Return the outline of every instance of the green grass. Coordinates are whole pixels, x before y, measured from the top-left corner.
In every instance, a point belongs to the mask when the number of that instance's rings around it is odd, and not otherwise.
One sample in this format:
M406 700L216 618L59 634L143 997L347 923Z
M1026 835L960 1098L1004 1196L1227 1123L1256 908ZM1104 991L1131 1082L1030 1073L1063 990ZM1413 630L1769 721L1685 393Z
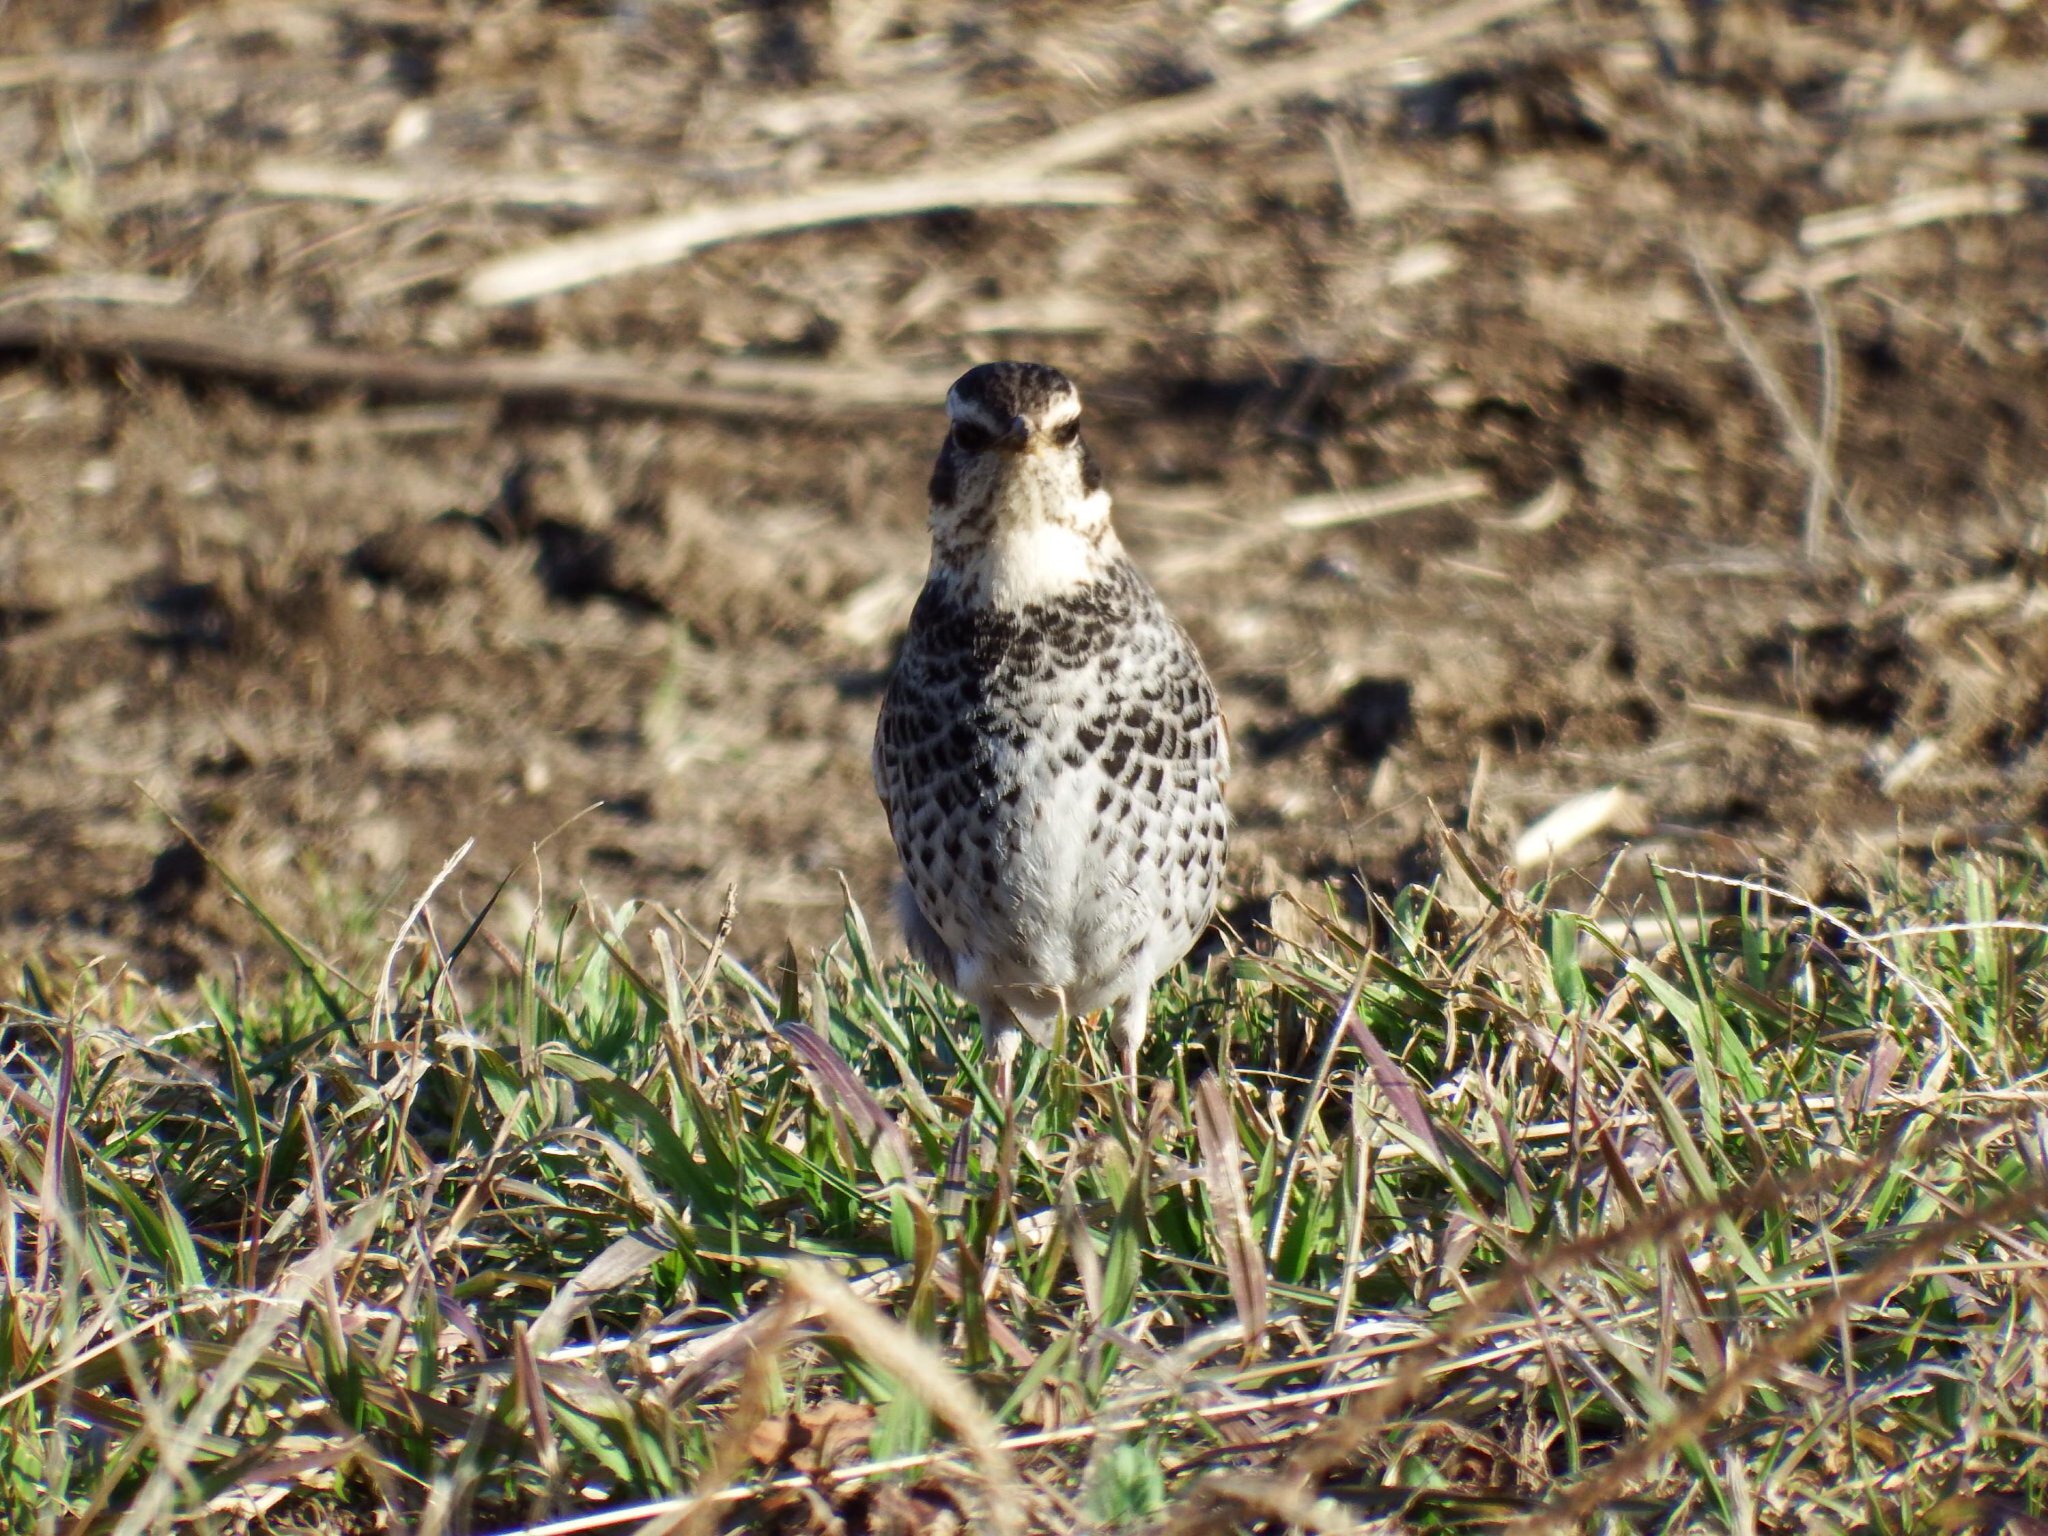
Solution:
M883 964L857 912L832 950L771 984L650 907L571 919L514 949L435 906L352 965L328 964L279 934L296 979L246 994L224 978L177 1002L132 975L25 973L0 1016L0 1514L6 1532L639 1530L662 1510L681 1528L908 1529L950 1505L977 1530L1475 1528L1515 1521L1647 1530L1959 1530L2048 1505L2048 1149L2042 1081L2048 865L2032 848L1892 882L1860 912L1827 912L1766 888L1669 875L1637 943L1509 890L1461 917L1418 888L1376 912L1370 937L1317 917L1314 942L1234 955L1160 989L1143 1104L1129 1103L1104 1040L1085 1026L1023 1061L1011 1180L971 1017L916 970Z

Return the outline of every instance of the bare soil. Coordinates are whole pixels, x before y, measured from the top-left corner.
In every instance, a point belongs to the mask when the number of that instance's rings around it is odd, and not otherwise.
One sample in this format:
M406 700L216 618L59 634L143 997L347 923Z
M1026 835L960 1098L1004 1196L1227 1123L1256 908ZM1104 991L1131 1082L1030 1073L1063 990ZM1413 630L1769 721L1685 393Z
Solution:
M473 304L461 284L488 258L643 214L925 168L994 165L1012 146L1149 98L1198 93L1279 59L1363 46L1418 10L1358 4L1293 35L1278 4L392 4L0 8L0 322L22 321L0 363L0 924L8 953L117 954L175 982L245 946L254 930L169 821L173 814L284 921L312 925L411 898L466 838L469 899L535 857L550 893L657 899L708 925L735 884L748 953L836 930L842 886L879 910L893 865L866 768L877 695L924 563L922 488L952 374L994 355L1054 361L1080 381L1128 544L1196 636L1222 689L1242 761L1233 786L1239 915L1307 881L1372 890L1431 870L1431 809L1494 852L1559 803L1621 784L1627 812L1556 857L1570 901L1638 890L1645 859L1779 873L1817 891L1891 856L2024 836L2044 811L2048 721L2048 21L2033 4L1529 4L1519 18L1398 66L1222 114L1203 131L1141 138L1086 169L1133 178L1129 203L921 214L743 240L515 306ZM62 344L67 316L173 318L244 344L461 359L597 356L703 380L718 399L660 407L326 382ZM1320 528L1294 526L1324 498L1454 473L1480 477L1465 499ZM401 170L417 189L395 202L271 195L261 165ZM597 207L528 206L477 191L480 175L604 177L624 190ZM1928 223L1840 234L1813 218L1915 198Z

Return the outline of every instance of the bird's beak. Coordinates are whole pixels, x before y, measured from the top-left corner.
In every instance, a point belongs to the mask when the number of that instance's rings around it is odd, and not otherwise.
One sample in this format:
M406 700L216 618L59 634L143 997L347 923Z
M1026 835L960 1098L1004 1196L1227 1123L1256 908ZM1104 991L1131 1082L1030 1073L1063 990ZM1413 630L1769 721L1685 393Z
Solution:
M1007 428L995 441L994 446L1001 451L1014 454L1023 452L1031 443L1031 429L1027 419L1020 415L1012 417Z

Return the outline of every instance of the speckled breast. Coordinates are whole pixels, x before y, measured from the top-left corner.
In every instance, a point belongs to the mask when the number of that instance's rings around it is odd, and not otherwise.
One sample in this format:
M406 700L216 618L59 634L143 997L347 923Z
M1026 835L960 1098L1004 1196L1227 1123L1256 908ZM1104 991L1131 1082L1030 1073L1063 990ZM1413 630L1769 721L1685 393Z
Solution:
M1011 611L963 601L944 586L928 586L918 605L878 723L875 775L910 888L922 914L960 961L963 978L1062 988L1075 1011L1100 1006L1129 972L1160 969L1183 953L1215 908L1227 835L1222 789L1227 751L1213 691L1191 644L1136 573L1127 566L1055 600Z

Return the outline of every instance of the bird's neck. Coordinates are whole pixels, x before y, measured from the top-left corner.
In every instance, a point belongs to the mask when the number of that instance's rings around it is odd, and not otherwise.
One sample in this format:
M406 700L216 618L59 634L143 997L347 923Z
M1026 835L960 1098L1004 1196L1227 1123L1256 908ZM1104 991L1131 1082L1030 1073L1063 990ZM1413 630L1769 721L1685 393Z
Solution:
M1079 520L1032 518L1000 523L972 541L948 541L932 545L932 579L952 587L969 603L1013 610L1059 600L1107 578L1125 556L1107 519Z
M1098 490L1070 515L997 517L968 537L934 539L931 578L952 587L965 601L1015 611L1059 599L1107 578L1126 557L1108 520L1107 494Z

